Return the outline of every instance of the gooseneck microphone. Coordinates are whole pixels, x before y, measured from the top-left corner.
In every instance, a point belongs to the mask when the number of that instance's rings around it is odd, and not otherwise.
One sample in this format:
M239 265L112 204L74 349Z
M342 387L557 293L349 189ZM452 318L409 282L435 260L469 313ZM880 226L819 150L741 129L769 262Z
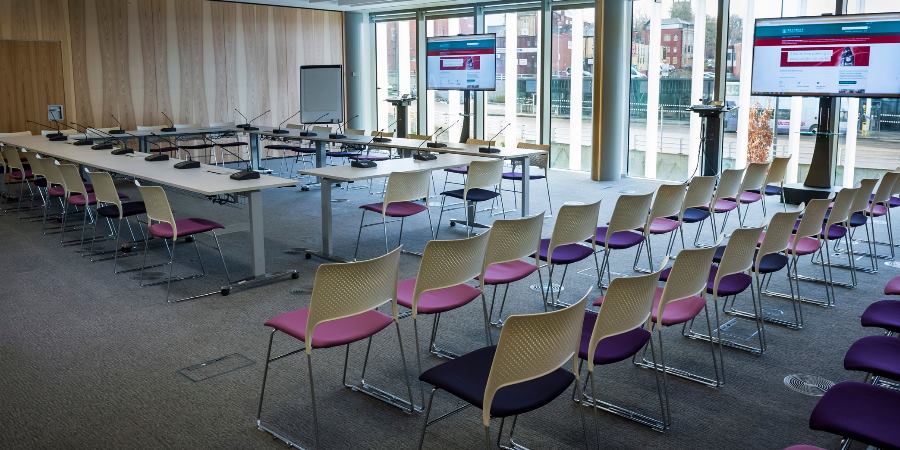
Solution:
M85 139L79 140L74 143L74 145L92 145L91 150L112 150L113 144L109 141L118 139L116 137L109 134L98 129L81 124L76 122L72 122L72 125L79 126L84 129ZM91 144L83 143L81 142L87 140L93 142L94 138L90 138L91 132L103 140L103 142Z
M120 122L115 115L111 114L110 115L112 118L116 123L119 128L115 129L109 131L109 134L126 134Z
M239 114L244 120L244 122L245 123L236 125L237 128L242 128L248 127L250 126L249 121L245 115L240 111L236 108L232 109Z
M460 117L452 124L446 127L443 127L443 129L439 128L437 133L434 134L432 138L432 142L430 142L426 145L430 148L442 148L447 147L446 143L437 142L437 138L448 131L454 126L462 120L462 117Z
M230 175L231 179L240 181L260 178L259 172L253 170L249 160L248 159L246 169L235 172ZM220 148L225 152L235 157L240 161L244 161L242 157L229 150L226 146L224 146L210 138L205 136L204 139L216 146Z
M165 112L161 112L162 115L168 120L170 125L168 127L164 127L159 130L162 132L173 132L177 131L176 126L175 128L174 122Z
M72 145L81 146L94 145L94 140L90 136L88 127L79 124L75 122L70 122L69 125L73 127L78 131L84 132L84 137L75 141ZM80 126L81 130L78 130Z
M54 126L29 120L26 120L26 123L34 124L42 127L46 129L56 129L55 133L50 133L46 135L47 139L51 141L65 141L68 139L67 136L60 132L59 126L59 122L55 120L51 121L56 125Z
M156 137L160 140L164 141L169 144L169 147L163 147L159 145L157 140L157 142L153 144L156 145L156 151L145 157L145 161L156 162L166 161L170 159L168 152L177 152L178 148L176 144L167 138L151 132L150 135Z
M254 121L269 113L271 111L270 109L265 111L257 116L251 119L244 124L240 125L238 125L239 128L243 128L244 131L255 131L259 130L259 128L251 125Z
M381 133L386 129L394 125L397 121L397 120L377 132L376 132L369 142L365 144L366 150L366 156L368 156L370 152L370 145L374 142L381 143L390 142L390 138L382 138ZM354 159L351 163L351 167L362 168L372 168L377 167L377 162L370 160Z
M421 152L419 149L427 143L433 143L428 139L423 139L421 143L416 147L416 152L412 155L414 160L424 161L428 161L437 159L437 156L429 152ZM439 127L437 131L440 132L444 127Z
M171 147L176 150L180 150L186 154L187 154L188 159L175 163L173 167L177 169L191 169L200 167L199 161L194 161L190 152L183 146L179 146L174 142L167 138L158 134L151 132L150 135L157 138L165 141L170 144Z
M311 122L307 123L303 123L304 127L302 131L298 132L298 136L305 137L315 136L317 133L309 131L309 123L318 123L319 120L329 115L329 113L324 113L315 119Z
M382 143L386 143L391 142L391 138L381 136L383 131L387 129L396 124L400 119L396 119L390 124L378 131L375 135L370 142Z
M347 139L344 128L344 124L351 121L360 116L360 114L357 114L346 120L344 123L340 123L339 122L338 133L332 133L328 136L333 139Z
M283 125L292 118L298 115L302 110L303 109L299 110L282 121L276 128L272 130L273 133L278 134L288 134L290 130L282 129L281 126Z
M479 147L479 153L490 153L492 154L500 152L500 149L493 147L494 139L498 136L513 123L509 122L503 127L492 137L488 140L488 147Z

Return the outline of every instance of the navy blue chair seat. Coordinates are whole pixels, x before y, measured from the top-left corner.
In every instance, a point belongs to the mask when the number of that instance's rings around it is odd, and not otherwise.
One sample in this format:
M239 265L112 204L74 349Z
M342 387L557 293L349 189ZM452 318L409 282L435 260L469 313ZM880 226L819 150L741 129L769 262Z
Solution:
M500 195L498 192L479 188L475 188L468 191L468 196L464 199L464 189L459 189L441 192L441 195L447 196L463 200L474 202L481 202L490 200Z
M684 223L696 223L705 220L710 217L710 212L707 210L696 208L688 208L684 211L683 220ZM677 220L679 218L676 216L670 216L669 219L673 220Z

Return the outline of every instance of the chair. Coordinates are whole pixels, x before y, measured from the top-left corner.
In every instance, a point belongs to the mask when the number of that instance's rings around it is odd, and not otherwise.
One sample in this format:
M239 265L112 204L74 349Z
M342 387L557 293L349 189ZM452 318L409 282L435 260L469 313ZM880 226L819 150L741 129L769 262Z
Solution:
M770 163L750 163L746 169L736 198L730 198L731 201L737 201L737 211L739 219L739 225L743 226L751 204L759 202L762 208L764 217L768 216L767 215L765 202L763 201L764 195L760 193L765 185L768 171L770 167ZM740 206L744 204L748 206L742 216Z
M894 300L880 300L869 305L861 316L860 321L862 327L877 327L885 330L885 334L889 336L900 332L900 301Z
M47 158L40 158L42 169L47 182L47 186L46 190L47 200L44 205L42 225L42 235L47 235L46 225L53 199L57 199L60 207L59 220L61 224L64 212L67 208L67 204L65 200L66 195L65 182L59 164L54 160ZM60 229L59 233L63 232Z
M727 346L759 355L763 354L766 349L765 330L762 314L752 276L747 273L752 270L755 260L757 246L763 227L753 228L740 228L735 230L725 247L720 264L709 267L708 272L707 294L712 295L715 312L715 336L694 332L690 323L685 332L685 336L692 339L709 340L718 344L722 373L724 378L724 365L723 346ZM723 298L723 307L728 304L728 297L734 297L746 291L749 287L753 309L752 318L756 324L758 346L754 346L722 337L718 299Z
M699 238L703 224L710 216L710 212L706 209L700 208L709 205L715 190L716 177L710 176L695 176L689 182L679 214L668 217L668 219L677 221L681 223L678 230L681 238L682 249L686 248L684 237L684 224L690 224L697 223L697 232L694 241L694 247L699 246ZM714 234L716 230L714 225L710 221Z
M756 192L764 195L763 202L763 206L765 206L765 197L774 196L779 196L785 212L787 204L785 204L783 187L787 174L788 167L791 156L785 156L781 157L774 157L771 162L764 183L764 188Z
M418 447L422 448L427 428L453 413L429 420L435 394L439 388L468 403L454 412L473 406L481 409L485 448L490 449L492 445L490 428L491 418L502 417L500 435L507 417L513 417L509 444L501 448L519 448L514 440L515 425L519 415L535 410L551 402L575 382L575 393L580 384L573 357L577 352L584 312L585 298L567 309L530 315L516 315L509 317L500 334L498 345L482 348L430 369L419 376L420 380L433 386L426 410ZM572 358L572 371L564 369ZM584 426L583 408L579 408L582 418Z
M23 181L28 184L29 190L31 193L31 200L28 209L34 209L34 193L36 190L38 196L41 200L41 208L45 207L47 199L45 195L46 194L47 182L43 162L37 153L29 151L22 152L27 162L29 170L32 172L32 178ZM33 219L41 216L29 217L27 219Z
M349 156L349 159L360 161L385 161L391 159L391 150L378 147L373 149L371 146L366 146L366 148ZM392 138L394 137L394 132L388 131L372 131L369 135L373 137Z
M201 273L189 276L173 279L173 270L175 255L175 244L178 239L209 232L213 235L225 272L226 278L230 284L230 275L215 230L226 228L218 223L204 218L193 218L175 219L165 192L161 186L137 186L145 204L148 228L148 235L144 242L144 254L139 278L141 287L166 283L166 301L171 303L198 298L197 296L185 298L174 301L169 301L170 291L172 281L180 281L205 276L205 271L196 238L192 239L201 269ZM149 242L152 238L162 239L167 243L171 240L171 247L167 246L169 250L169 260L165 264L169 266L168 275L164 281L144 284L143 277L148 254Z
M364 204L359 207L362 211L359 230L354 255L354 259L358 254L363 227L378 225L378 223L364 224L366 212L373 212L381 215L381 223L384 233L385 253L389 252L389 248L387 232L387 218L399 218L400 224L400 230L398 238L398 246L402 245L402 235L405 218L413 216L426 211L431 232L429 236L434 235L434 229L431 220L430 210L427 205L427 200L429 193L431 175L430 171L417 171L413 172L394 172L390 174L382 202Z
M96 219L91 212L90 206L96 204L96 197L94 193L88 191L81 176L78 166L71 164L59 164L59 170L64 180L65 198L62 214L60 245L76 242L74 241L66 242L65 237L69 205L73 206L77 209L82 207L82 213L81 236L78 242L80 247L83 247L84 239L84 232L87 227L89 217L92 222Z
M545 286L542 280L540 281L545 303L549 306L560 307L570 306L559 301L568 266L593 256L595 263L595 268L599 268L599 263L596 256L596 243L597 223L601 200L589 204L567 203L560 208L550 239L541 239L538 255L540 260L546 263L543 267L548 267L548 282ZM563 266L563 272L558 289L553 285L553 276L556 266ZM584 244L590 242L590 247Z
M603 253L602 263L597 268L597 286L602 290L604 286L603 281L604 270L610 281L612 277L609 260L611 250L622 250L632 248L645 242L649 233L649 213L654 193L637 195L622 195L618 198L611 217L607 226L597 228L593 243L600 248Z
M443 190L447 190L447 184L463 184L465 183L451 182L447 180L450 173L461 175L465 178L468 173L468 166L458 166L455 167L444 169L445 175ZM473 138L469 138L466 142L467 145L490 146L496 145L496 141L489 141Z
M851 288L856 286L856 276L852 242L848 238L847 229L845 225L849 218L850 207L859 188L844 188L836 195L832 206L820 231L819 238L824 245L822 250L818 254L819 259L812 258L813 264L825 264L827 272L823 270L823 278L819 278L797 275L797 279L825 284L826 294L826 304L820 306L833 306L835 298L834 289L835 285ZM831 252L830 242L847 238L847 246L850 250L847 254L848 265L850 269L851 283L835 282L832 271Z
M892 219L890 214L892 193L897 185L900 185L900 172L886 172L882 177L877 188L871 197L870 206L863 212L868 218L885 217L886 223L886 230L888 237L888 242L880 242L875 239L875 225L874 221L866 221L871 223L871 248L870 252L876 258L894 259L895 255L894 247ZM890 250L890 257L877 255L877 245L883 245L887 245Z
M538 144L523 142L517 143L517 148L521 149L538 150L543 153L535 155L531 155L529 159L529 167L541 169L543 173L529 173L529 180L537 180L544 179L547 193L549 214L546 217L552 217L552 200L549 182L549 164L551 147L547 144ZM523 183L523 172L515 170L522 164L517 160L512 160L512 171L503 173L502 179L511 181L514 188L505 190L513 192L515 208L518 208L518 194L520 191L516 189L516 182Z
M682 207L687 192L683 184L673 185L663 184L658 187L649 214L646 240L640 244L636 252L633 268L634 271L648 273L653 271L653 260L651 242L651 237L655 235L671 234L667 243L665 257L670 256L678 231L682 225ZM649 269L642 269L637 265L644 246L647 248Z
M270 364L275 361L303 351L306 356L308 372L308 382L313 421L315 447L320 449L319 422L315 391L316 385L313 375L312 358L314 350L345 346L343 386L368 394L411 413L415 410L412 401L412 391L398 319L397 296L397 281L399 268L400 248L372 260L334 264L322 264L316 271L309 306L275 316L266 321L265 325L272 328L268 344L256 417L258 428L288 442L291 446L302 448L299 444L275 431L261 419L267 378ZM400 399L388 402L387 397L393 395L362 381L356 385L348 384L346 378L350 344L367 339L367 350L362 372L365 376L373 336L393 325L396 331L408 401L404 402ZM272 358L272 344L277 331L304 343L302 348ZM378 308L390 304L390 313L381 312Z
M714 233L713 240L716 243L719 239L720 235L724 233L728 218L731 212L738 208L738 203L732 199L738 196L742 180L744 173L744 169L727 169L722 172L711 201L707 204L699 207L699 209L704 210L710 213L711 225ZM720 230L717 226L716 219L716 214L724 214ZM695 246L699 237L700 228L698 226L698 234L695 240ZM739 219L740 221L740 214L738 211Z
M839 383L829 389L817 403L810 416L809 425L812 430L826 431L843 437L842 449L849 448L850 440L855 440L867 445L884 449L900 449L900 435L897 431L900 426L900 416L896 412L900 399L900 391L870 385L864 383L847 381Z
M359 148L352 148L353 151L347 151L351 150L351 146L344 144L337 150L332 150L326 151L326 158L348 158L351 156L355 155L359 152ZM329 126L311 126L312 132L328 134L332 132L332 128ZM348 128L344 131L346 135L361 135L365 132L361 130L352 130Z
M496 299L498 286L505 285L496 321L491 320L492 325L502 327L504 321L503 313L510 284L523 279L538 271L540 264L538 256L544 217L543 212L530 217L513 219L500 219L493 223L488 241L483 264L484 285L494 287L488 316L492 318ZM544 301L545 312L547 305Z
M719 365L714 343L709 341L714 373L713 378L667 365L664 349L663 330L668 327L678 325L685 327L703 312L705 316L708 332L711 336L713 328L706 299L709 269L715 251L715 247L682 250L668 273L663 287L657 287L650 319L653 324L651 331L656 331L660 357L659 363L642 357L640 361L634 361L637 366L663 372L664 395L666 399L665 404L668 405L668 397L666 373L697 383L716 388L720 387L724 381L720 374ZM670 421L667 407L666 421Z
M136 201L122 202L111 175L106 172L90 172L91 178L95 193L97 218L103 217L110 221L114 219L118 222L114 231L110 223L110 232L115 235L115 243L113 249L114 273L118 275L117 265L123 220L127 225L132 237L132 243L137 242L130 223L129 218L146 213L146 209L143 201ZM95 220L89 249L89 253L92 257L91 262L97 261L101 259L94 260L93 256L98 255L93 252L96 236L96 227L99 220ZM135 220L138 229L143 239L147 240L139 221Z
M865 382L875 385L882 384L882 377L892 381L883 384L889 386L900 380L900 340L892 336L866 336L854 342L846 352L843 363L846 370L860 371L866 373Z
M756 292L760 292L759 311L763 313L762 298L763 286L769 283L773 275L786 267L788 268L788 282L791 289L791 304L793 308L794 320L790 321L764 314L758 318L754 312L739 310L735 308L733 296L730 309L726 310L727 313L755 320L757 319L794 329L802 329L802 315L801 306L795 294L793 282L790 277L791 269L791 261L786 254L791 245L792 231L801 213L800 211L794 212L781 212L774 214L760 240L751 271L755 282ZM720 250L724 251L724 247L719 247L713 260L717 262L721 257Z
M876 261L876 250L874 250L874 222L869 220L869 216L867 213L870 207L870 198L879 180L872 178L860 180L860 187L849 207L849 217L844 226L847 228L849 235L847 242L854 240L855 231L861 226L865 228L867 249L867 253L854 252L854 255L868 256L870 261L870 268L860 267L853 267L857 271L862 271L868 273L877 273L878 269ZM850 268L850 265L843 265L835 263L835 267ZM884 212L881 208L888 209L885 207L878 207L879 213L884 214ZM892 187L888 185L888 190ZM851 251L848 247L846 251ZM834 250L838 251L837 246Z
M490 346L489 318L485 300L483 296L483 281L477 288L465 283L477 277L483 278L482 267L489 231L473 237L459 240L432 240L426 244L416 277L398 281L397 294L398 304L410 310L414 329L418 373L422 373L420 344L418 328L418 316L423 314L434 316L433 326L429 343L429 352L440 357L452 358L458 356L438 347L436 341L441 314L464 306L481 296L484 321L485 343Z
M790 294L767 289L771 278L766 281L762 295L789 299L793 302L801 302L823 306L829 303L818 300L801 296L798 269L800 256L814 255L821 252L823 247L820 237L823 222L828 211L830 201L826 199L812 199L803 210L802 216L792 235L789 239L789 244L786 253L789 258L788 267L789 286L791 290ZM799 320L796 324L796 328L802 328L802 311L798 303L795 307L798 313ZM826 271L824 264L822 268L824 278Z
M3 146L0 150L5 161L5 171L8 171L10 178L19 183L19 192L17 196L17 204L15 209L16 213L22 211L22 201L25 195L25 188L28 187L29 191L29 195L34 195L31 191L31 185L28 181L34 178L31 170L25 168L22 162L23 153L18 148L10 146ZM5 209L4 212L10 211L10 209Z
M459 199L463 201L449 206L458 206L466 208L466 220L450 220L453 227L457 222L464 223L467 227L467 236L471 236L474 226L486 227L475 222L477 211L477 204L500 197L501 209L505 209L503 205L503 200L498 190L501 180L503 165L503 161L498 159L478 160L470 162L467 168L468 174L463 188L441 192L442 198L438 224L435 234L436 240L439 232L443 212L458 209L457 207L446 209L446 203L447 197Z
M585 314L579 350L579 372L586 361L588 373L582 392L582 401L594 410L595 430L599 429L597 422L597 408L606 411L661 431L665 430L669 424L668 410L664 397L663 388L658 372L655 374L659 399L660 415L659 419L607 402L599 400L595 372L598 366L616 363L636 356L650 342L654 364L657 352L653 348L650 319L659 277L659 271L650 274L631 277L619 277L611 281L606 295L595 302L601 305L597 313L588 310ZM591 394L587 395L584 391L590 384ZM665 267L667 259L660 266Z

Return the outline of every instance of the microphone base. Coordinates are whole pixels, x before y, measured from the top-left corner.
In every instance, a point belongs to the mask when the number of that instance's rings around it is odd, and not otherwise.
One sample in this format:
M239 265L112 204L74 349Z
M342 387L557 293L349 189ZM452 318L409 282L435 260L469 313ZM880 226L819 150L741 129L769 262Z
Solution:
M254 171L250 169L246 169L234 173L230 175L230 179L235 180L241 181L246 180L259 179L260 177L259 172Z
M347 136L343 134L336 133L332 133L328 135L330 139L347 139Z
M125 130L119 129L115 129L108 131L108 134L125 134Z
M376 137L372 139L372 142L379 143L387 143L391 142L391 139L386 137Z
M107 143L104 143L100 144L96 144L91 147L92 150L110 150L113 148L112 144Z
M481 147L477 150L481 153L486 153L493 154L500 153L500 149L499 148L487 147Z
M355 160L351 162L351 167L358 168L373 168L377 167L377 163L373 161L367 160Z
M189 160L185 161L181 161L175 164L173 168L180 169L193 169L201 167L199 161Z
M299 131L298 133L297 131L297 135L301 137L305 137L316 136L317 134L318 133L307 131Z
M127 148L121 148L111 151L111 154L116 156L129 154L133 154L135 150L125 147Z
M175 132L178 130L174 127L165 127L160 129L161 132Z
M68 139L66 135L60 134L52 134L47 136L47 140L55 142L65 141Z
M143 159L146 161L151 162L157 162L166 161L170 159L168 155L160 153L156 154L149 155Z
M236 128L240 128L242 129L247 128L252 126L248 123L243 123L245 124L240 124L236 125Z
M438 142L430 142L426 143L426 146L430 148L443 148L447 147L447 144Z
M429 161L436 160L437 156L431 153L420 153L418 152L413 155L413 159L415 160L422 161Z
M80 146L94 145L94 141L91 139L79 139L73 143L73 145Z
M242 130L247 131L258 131L259 129L258 127L250 126L246 126L242 128L244 129Z
M290 131L285 129L284 129L277 128L272 130L272 133L277 134L286 134L290 133Z

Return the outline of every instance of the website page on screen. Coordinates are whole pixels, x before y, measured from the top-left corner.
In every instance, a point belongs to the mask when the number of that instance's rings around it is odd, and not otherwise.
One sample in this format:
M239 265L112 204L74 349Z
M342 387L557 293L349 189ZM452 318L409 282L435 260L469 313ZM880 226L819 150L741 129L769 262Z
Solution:
M837 16L832 17L758 20L756 26L752 86L754 95L794 94L852 96L900 96L900 15L889 15L876 18L869 16L853 18Z
M458 36L429 38L427 45L427 89L454 90L495 90L496 78L496 39L494 35L481 35L479 36Z

